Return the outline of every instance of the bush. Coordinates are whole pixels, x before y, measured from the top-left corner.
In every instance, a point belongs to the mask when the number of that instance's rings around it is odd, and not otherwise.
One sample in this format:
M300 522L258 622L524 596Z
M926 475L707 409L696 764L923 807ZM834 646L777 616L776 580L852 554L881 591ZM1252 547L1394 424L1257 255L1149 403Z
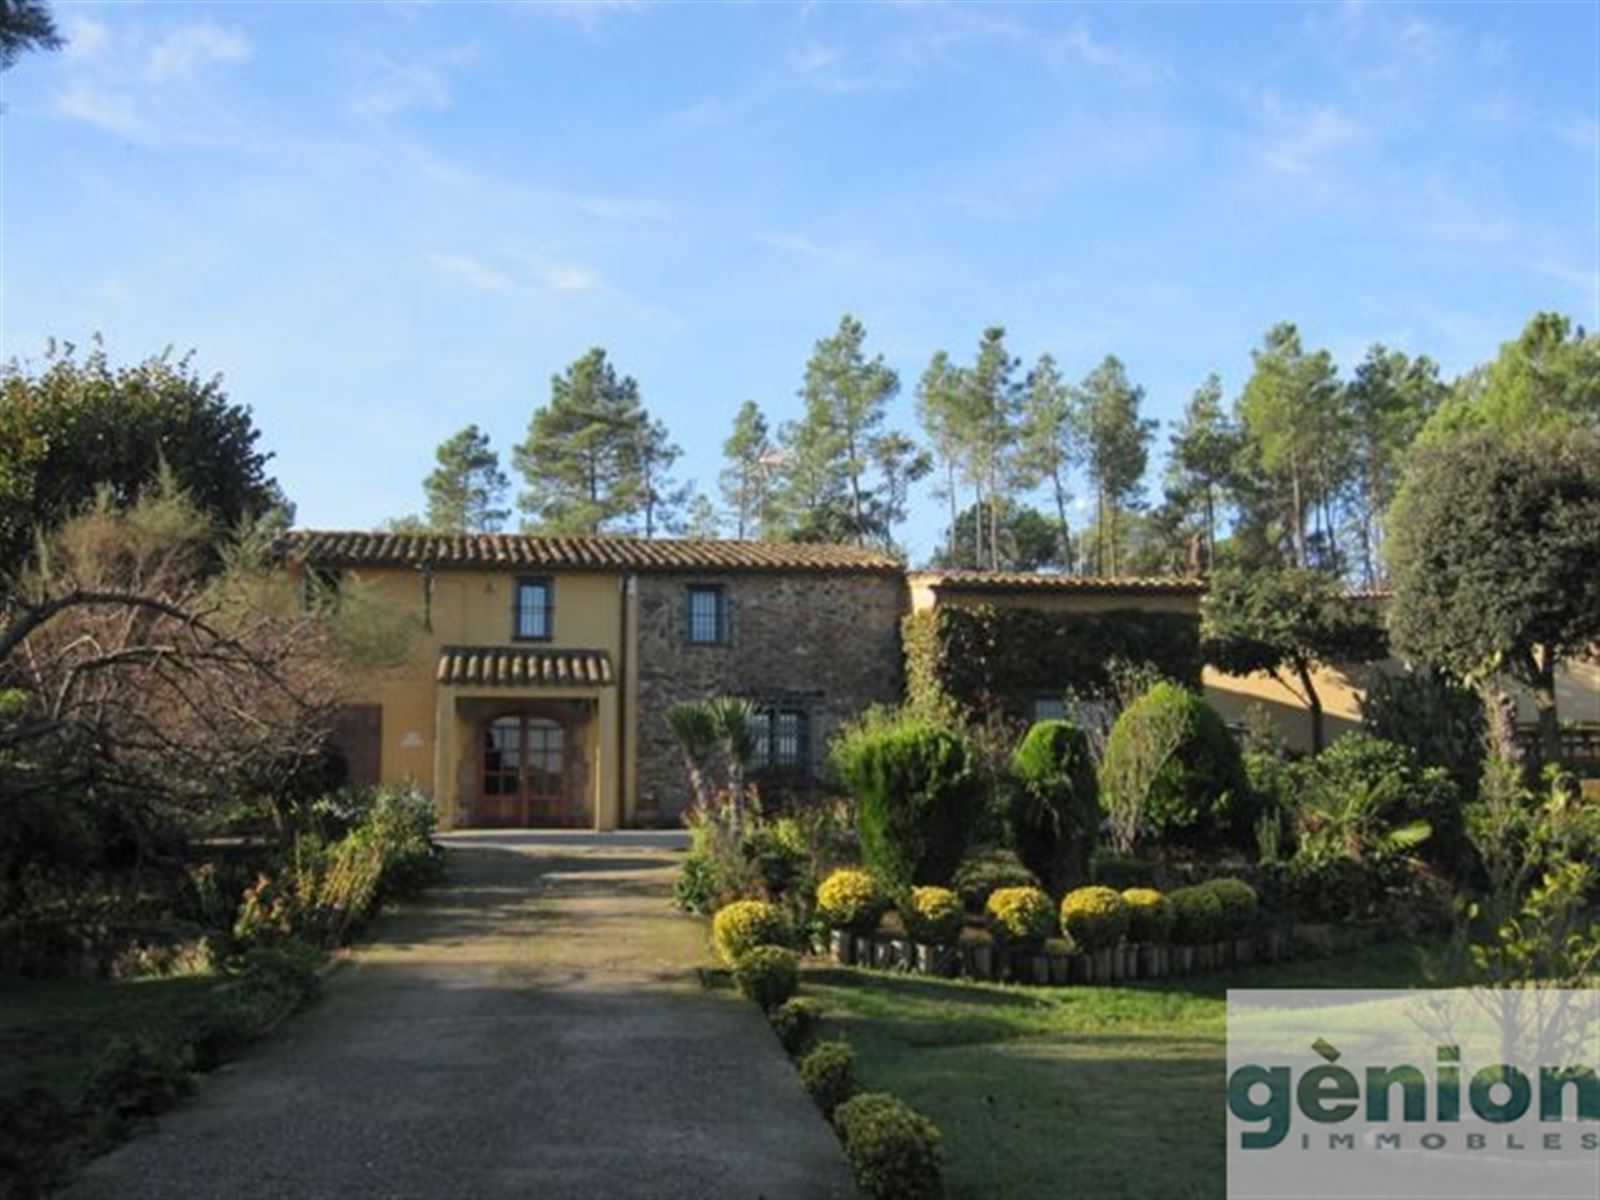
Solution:
M1295 773L1299 796L1298 816L1301 832L1298 856L1315 859L1343 857L1374 862L1401 856L1426 842L1437 860L1458 858L1465 840L1458 792L1445 769L1423 767L1412 748L1359 732L1341 736L1317 756L1297 764Z
M850 1098L854 1091L854 1052L847 1042L840 1040L830 1040L817 1043L800 1058L798 1066L801 1085L823 1112L831 1117L836 1108Z
M170 1108L181 1098L193 1090L190 1054L185 1046L165 1039L143 1034L124 1034L113 1038L100 1053L87 1072L81 1093L84 1107L103 1110L122 1120L154 1116Z
M1079 948L1091 952L1115 946L1127 932L1130 918L1128 907L1119 893L1108 887L1092 886L1073 890L1063 899L1060 910L1061 928Z
M1180 945L1200 945L1212 943L1220 937L1222 918L1222 904L1213 891L1203 886L1179 888L1168 895L1173 908L1174 917L1171 940Z
M817 888L817 913L829 927L865 934L875 930L880 919L890 904L882 889L869 872L853 869L841 869L830 874Z
M999 938L1019 947L1037 946L1053 931L1056 913L1048 895L1040 889L1031 887L999 888L991 894L984 911L991 928Z
M1039 721L1030 728L1012 756L1011 769L1014 780L1007 822L1020 859L1054 892L1087 880L1089 856L1097 836L1100 816L1098 787L1088 735L1066 720Z
M746 862L768 897L777 900L789 895L802 882L808 858L797 823L789 819L756 822L744 837L741 849Z
M876 713L849 728L835 741L830 756L831 767L858 803L858 824L864 865L894 890L916 884L947 883L963 856L972 829L983 809L983 786L971 749L964 734L928 719L906 714Z
M779 946L762 945L747 951L735 959L732 970L734 980L741 993L758 1004L765 1012L793 996L799 986L798 957L793 951Z
M1121 713L1108 737L1101 766L1102 795L1114 823L1129 827L1128 842L1143 834L1168 843L1200 848L1228 845L1248 848L1254 836L1254 803L1238 745L1221 717L1198 694L1169 683L1158 683Z
M951 889L933 886L913 888L901 911L909 936L915 942L944 946L954 944L959 936L964 923L965 913L960 897Z
M868 1200L935 1200L941 1193L942 1144L938 1128L928 1119L893 1097L882 1093L864 1093L841 1105L833 1117L858 1187Z
M1091 882L1121 890L1153 886L1155 875L1153 864L1139 857L1118 855L1109 851L1098 851L1091 857L1090 868Z
M983 913L991 893L1001 888L1014 887L1039 887L1040 881L1013 852L1002 848L989 848L962 861L955 874L952 883L969 912Z
M1258 898L1255 889L1243 880L1221 877L1202 886L1217 898L1220 906L1219 931L1221 937L1235 939L1249 936L1258 907Z
M789 999L769 1010L768 1019L786 1052L792 1056L797 1055L813 1041L820 1026L823 1011L816 1002L807 998L797 997Z
M1176 915L1171 900L1154 888L1131 888L1121 893L1129 914L1128 938L1131 942L1154 945L1165 945L1171 938Z
M719 955L730 967L744 954L758 946L786 944L790 940L788 924L781 909L769 902L756 900L740 900L727 905L717 911L712 922L712 940Z

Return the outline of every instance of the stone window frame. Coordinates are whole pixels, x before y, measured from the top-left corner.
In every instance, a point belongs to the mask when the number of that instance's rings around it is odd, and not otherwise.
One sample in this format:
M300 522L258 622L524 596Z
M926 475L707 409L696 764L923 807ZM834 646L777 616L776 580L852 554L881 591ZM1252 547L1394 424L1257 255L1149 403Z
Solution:
M511 589L511 641L516 642L529 642L546 643L553 640L555 617L555 593L553 581L547 576L529 576L515 576ZM525 587L539 587L543 589L544 601L541 609L543 616L543 633L524 633L522 623L522 592Z
M683 637L685 646L698 649L730 648L733 643L732 596L727 584L719 582L690 582L685 585ZM716 617L717 635L714 639L701 639L696 637L694 602L696 594L709 594L716 597L717 607Z

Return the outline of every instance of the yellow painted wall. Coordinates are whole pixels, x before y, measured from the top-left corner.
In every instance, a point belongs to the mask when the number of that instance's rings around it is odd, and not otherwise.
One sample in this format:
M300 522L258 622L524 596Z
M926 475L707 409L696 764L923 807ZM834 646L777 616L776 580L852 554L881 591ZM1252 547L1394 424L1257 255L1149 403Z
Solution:
M989 607L1057 612L1088 613L1134 610L1157 612L1199 613L1200 595L1165 595L1136 592L1104 592L996 589L992 591L936 589L932 581L912 576L909 583L912 611L922 611L933 607L958 608Z

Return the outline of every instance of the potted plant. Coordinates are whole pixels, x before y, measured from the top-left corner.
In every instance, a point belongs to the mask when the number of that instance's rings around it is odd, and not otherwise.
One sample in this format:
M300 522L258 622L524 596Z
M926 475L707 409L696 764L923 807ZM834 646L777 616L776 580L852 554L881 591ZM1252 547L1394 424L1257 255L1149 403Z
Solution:
M961 934L965 919L964 907L958 894L951 889L928 886L912 888L901 903L900 915L912 943L912 963L918 972L931 975L948 975L955 959L952 949Z
M834 871L817 888L817 914L830 929L830 946L835 960L843 965L873 965L872 935L889 905L888 897L871 874L863 870L846 868Z
M1122 977L1122 957L1117 948L1128 928L1130 916L1126 902L1116 890L1102 886L1091 886L1072 890L1063 899L1060 910L1061 926L1073 943L1094 959L1093 973L1096 982L1112 982Z

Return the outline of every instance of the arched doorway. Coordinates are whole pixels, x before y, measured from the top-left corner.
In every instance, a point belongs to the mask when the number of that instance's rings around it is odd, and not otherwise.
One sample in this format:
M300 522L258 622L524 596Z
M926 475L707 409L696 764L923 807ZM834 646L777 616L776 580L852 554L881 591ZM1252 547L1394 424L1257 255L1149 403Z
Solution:
M481 727L481 786L476 821L478 825L520 827L561 826L574 823L573 806L569 803L566 766L569 735L561 723L543 715L507 714L486 720Z

